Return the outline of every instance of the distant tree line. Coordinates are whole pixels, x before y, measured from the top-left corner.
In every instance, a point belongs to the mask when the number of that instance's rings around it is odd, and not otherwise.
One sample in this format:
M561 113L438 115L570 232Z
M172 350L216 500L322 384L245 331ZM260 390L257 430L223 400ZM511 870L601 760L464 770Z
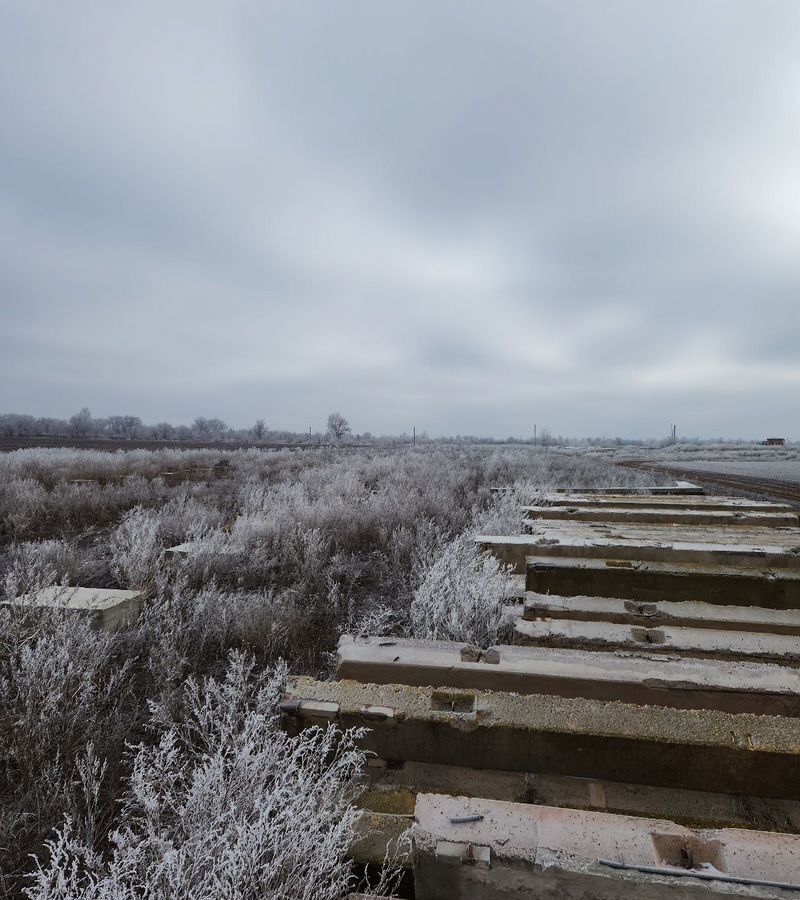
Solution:
M248 428L231 428L220 418L197 417L190 425L174 425L165 421L146 425L139 416L131 415L92 416L90 409L85 407L67 419L44 417L13 413L0 414L0 437L17 438L51 437L102 438L118 440L213 441L268 443L343 443L349 441L365 444L506 444L525 444L549 447L599 448L628 446L645 447L664 447L674 443L673 438L577 437L555 435L545 427L536 436L498 438L474 435L459 435L430 438L426 432L375 435L368 431L355 435L346 417L334 411L328 417L325 431L311 429L301 432L270 428L262 417ZM696 445L749 443L740 439L680 437L678 443Z
M164 421L148 425L137 415L113 415L105 417L93 417L89 408L85 407L67 419L40 417L24 414L0 414L0 437L46 437L101 438L124 440L212 441L293 443L303 441L319 441L325 439L325 433L311 430L301 433L267 427L265 419L258 419L250 428L231 428L220 418L199 416L189 425L177 425ZM338 441L350 431L348 425L344 434L335 436Z

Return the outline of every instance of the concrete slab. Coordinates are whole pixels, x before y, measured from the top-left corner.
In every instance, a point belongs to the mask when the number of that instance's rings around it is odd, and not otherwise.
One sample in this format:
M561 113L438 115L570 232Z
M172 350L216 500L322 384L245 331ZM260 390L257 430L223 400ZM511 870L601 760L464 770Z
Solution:
M705 495L705 489L689 481L677 481L672 485L655 485L636 487L609 487L605 488L593 487L569 487L552 489L551 493L560 494L599 495L617 495L674 496Z
M651 628L604 622L586 622L558 619L532 620L515 619L514 643L519 644L589 650L624 651L736 662L765 663L795 667L800 665L800 640L796 636L678 627Z
M609 597L640 602L703 602L716 605L753 606L769 609L787 610L800 608L800 571L775 567L747 567L679 562L675 563L603 558L545 556L538 553L527 558L526 586L529 592L567 596L586 596Z
M333 720L343 727L366 726L370 729L360 744L383 760L442 763L473 768L553 774L726 793L800 799L800 720L786 717L635 706L627 703L483 691L366 684L351 681L321 682L301 675L290 678L282 708L285 727L290 731Z
M362 777L364 783L388 793L396 792L398 810L412 810L417 793L454 794L514 802L609 812L624 815L665 818L690 827L703 828L733 827L794 833L800 832L800 801L664 787L558 775L465 768L451 765L410 761L394 764L372 757Z
M242 552L241 548L233 545L219 545L212 548L206 545L201 541L190 541L171 547L164 549L163 554L166 559L171 560L187 559L196 557L204 553L211 557L216 556L234 556Z
M346 634L339 641L337 677L370 683L463 688L598 699L685 709L716 709L736 713L800 716L800 671L779 666L700 659L670 659L658 654L618 655L612 652L552 649L548 647L504 646L491 647L477 658L476 648L450 642L372 638L356 639ZM523 623L524 626L546 627L548 623Z
M732 829L691 830L664 819L640 819L616 815L421 793L416 801L414 837L414 871L416 900L441 900L445 897L488 900L517 900L521 897L535 897L539 900L617 900L621 898L656 900L679 897L753 898L800 897L799 871L800 841L798 836Z
M743 498L707 495L693 496L664 496L617 494L602 495L564 494L546 492L537 497L537 504L558 507L594 507L601 508L610 507L635 509L644 508L652 508L664 510L731 511L772 512L791 512L792 508L789 504L777 502L753 500Z
M678 525L709 525L739 527L796 527L800 522L797 514L789 511L751 511L733 510L665 509L649 506L634 508L606 505L601 507L585 505L565 506L535 505L522 507L523 517L530 520L572 521L616 523Z
M723 565L762 569L772 567L800 570L800 528L733 528L706 526L622 525L548 521L540 520L532 524L533 534L504 536L490 535L476 536L475 540L483 550L492 552L504 562L513 566L515 572L523 572L527 556L598 558L660 562Z
M703 602L652 602L589 596L562 597L554 595L526 592L522 618L532 620L545 618L584 621L600 621L649 627L661 627L665 626L703 628L792 635L800 637L800 610L778 610L752 606L724 606Z
M199 542L191 541L163 549L163 556L168 559L187 559L196 555L202 550L202 546Z
M52 587L43 589L33 594L24 595L14 601L14 605L29 605L33 607L54 608L61 608L86 618L93 627L114 630L126 627L138 618L144 597L142 592L134 590L108 589L79 587ZM1 605L11 605L7 600Z

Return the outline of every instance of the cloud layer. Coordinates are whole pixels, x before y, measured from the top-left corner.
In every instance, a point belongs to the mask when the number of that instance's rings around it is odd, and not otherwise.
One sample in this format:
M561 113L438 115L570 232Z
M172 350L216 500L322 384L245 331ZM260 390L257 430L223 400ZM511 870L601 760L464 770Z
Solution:
M215 414L241 426L263 415L273 427L320 427L332 407L347 413L356 430L525 435L537 424L563 434L661 435L676 421L682 434L800 437L800 6L793 1L757 3L728 0L424 2L114 4L85 0L77 5L6 3L0 9L0 315L0 410L65 415L86 404L98 415L129 411L151 421Z

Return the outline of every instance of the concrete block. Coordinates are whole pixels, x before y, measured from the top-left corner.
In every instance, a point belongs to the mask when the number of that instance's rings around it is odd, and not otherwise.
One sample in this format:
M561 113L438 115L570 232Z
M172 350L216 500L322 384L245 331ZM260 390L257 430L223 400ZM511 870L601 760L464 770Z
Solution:
M49 608L61 608L73 614L85 617L93 627L109 630L115 630L126 627L138 618L144 597L141 591L131 590L73 587L53 587L43 589L33 594L24 595L13 601L13 605ZM12 605L8 600L3 605Z
M176 560L194 558L204 554L210 558L234 556L243 552L241 548L234 545L218 545L211 548L200 541L190 541L171 547L164 549L163 556L168 560Z
M560 775L499 771L411 761L391 765L385 760L372 759L375 764L367 767L363 776L364 784L395 792L400 799L396 807L404 811L412 809L417 793L452 794L524 803L608 812L624 815L665 818L694 828L729 827L800 833L800 801L657 786Z
M733 829L691 830L664 819L642 819L606 814L421 793L417 799L414 832L414 875L416 900L442 900L448 898L507 900L533 896L539 900L600 900L666 900L678 897L706 897L710 898L800 896L798 880L799 836Z
M655 496L623 494L604 495L566 494L547 492L537 496L537 504L554 507L621 508L637 509L642 508L651 508L667 511L711 511L715 510L735 512L792 512L793 508L789 504L730 497L704 495L700 496Z
M564 596L591 596L626 599L644 602L703 602L716 605L750 606L784 610L800 608L800 572L794 569L703 564L680 562L659 562L606 558L544 556L538 553L527 558L527 591Z
M163 554L166 559L186 559L197 554L201 548L197 542L186 542L181 544L164 549Z
M531 647L498 646L465 658L465 650L476 649L450 642L410 640L355 639L346 634L339 641L337 677L370 683L463 688L596 699L686 709L718 709L736 713L800 716L800 671L779 666L700 659L671 659L657 654L630 654L621 656L612 652Z
M674 602L668 600L655 602L592 596L578 596L564 597L527 591L523 609L523 618L531 620L546 618L585 621L601 621L649 627L689 627L792 635L800 637L800 609L783 610L749 606L718 605L713 603L684 601Z
M789 511L761 511L680 509L674 508L667 509L645 506L634 508L586 505L564 506L536 505L522 507L524 518L532 520L577 521L601 523L722 526L737 527L796 527L800 521L797 514Z
M764 663L795 667L800 665L800 643L796 636L680 627L646 627L594 621L586 622L558 619L536 620L516 619L514 630L514 644L589 650L623 651L713 660L727 660L743 663Z
M356 828L356 836L349 846L347 854L354 862L379 866L383 864L388 851L403 868L411 868L411 852L403 853L402 849L404 836L413 823L413 815L401 815L363 810L359 816Z
M471 768L542 773L727 793L800 799L800 720L786 717L635 706L627 703L471 690L365 684L352 681L321 682L301 675L289 679L286 702L338 703L337 723L342 727L367 726L370 730L361 742L364 749L393 764L404 761L443 763ZM394 709L392 718L377 722L362 714L376 705ZM283 724L291 732L310 724L310 720L286 711Z
M726 565L760 569L773 567L800 570L800 528L732 528L708 526L620 525L576 522L537 521L532 524L533 534L505 536L489 535L474 538L483 550L493 552L504 562L511 564L516 572L523 571L526 556L600 558L622 560L642 560L656 562Z
M636 487L610 487L606 488L590 487L575 487L555 488L550 492L557 494L584 495L609 495L674 496L705 495L705 489L689 481L677 481L672 485L655 485Z

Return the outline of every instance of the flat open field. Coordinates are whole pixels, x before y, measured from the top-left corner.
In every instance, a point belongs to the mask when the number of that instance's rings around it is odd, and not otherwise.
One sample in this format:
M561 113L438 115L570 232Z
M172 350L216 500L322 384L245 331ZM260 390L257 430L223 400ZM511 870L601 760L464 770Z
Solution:
M429 639L441 637L455 601L486 605L488 622L506 627L507 578L479 555L472 534L521 532L520 506L540 491L567 486L633 486L671 479L541 448L481 446L371 448L323 446L313 453L216 443L196 446L89 440L81 447L28 447L0 454L0 773L0 898L21 898L34 853L44 860L47 841L65 821L96 821L94 840L129 822L124 803L140 804L128 781L135 766L149 796L163 797L166 782L153 754L160 739L179 743L181 774L170 773L170 785L195 784L186 772L201 771L194 728L192 691L202 681L204 746L220 746L219 783L206 779L203 809L227 792L226 772L248 769L252 779L237 776L241 793L228 802L246 820L253 806L277 797L287 821L276 858L298 851L313 857L332 824L352 815L336 790L309 806L305 785L321 781L316 760L329 760L329 749L310 744L304 756L288 763L283 732L274 725L286 671L328 677L341 633L381 633ZM110 593L125 591L141 605L140 616L118 632L98 630L58 606L32 609L32 599L55 596L65 584ZM208 854L208 839L223 844L240 824L229 816L192 832ZM250 735L238 750L229 728L236 711L239 733ZM451 617L457 627L471 627L467 614ZM64 900L87 895L77 888L57 895ZM475 636L444 633L450 639L476 643ZM305 811L300 816L286 807L286 796ZM182 847L192 843L185 832L175 839ZM260 755L252 762L254 728ZM309 828L309 807L321 831ZM153 860L161 860L161 845L153 844ZM497 642L495 635L482 638L482 646Z

